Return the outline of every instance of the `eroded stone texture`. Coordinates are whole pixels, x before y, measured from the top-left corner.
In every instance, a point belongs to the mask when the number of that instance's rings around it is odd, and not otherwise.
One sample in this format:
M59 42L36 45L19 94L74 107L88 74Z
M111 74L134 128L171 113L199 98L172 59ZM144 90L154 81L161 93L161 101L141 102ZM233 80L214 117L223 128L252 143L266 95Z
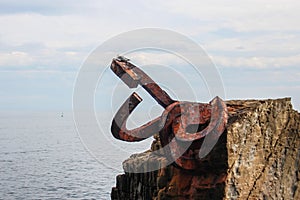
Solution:
M289 99L281 99L279 100L256 101L236 102L228 102L228 105L233 104L241 104L250 107L238 119L233 121L227 129L228 132L227 137L228 163L229 168L226 182L225 193L226 198L231 199L300 199L298 186L299 180L299 170L300 142L299 138L300 130L300 114L293 110Z
M171 166L166 167L154 172L135 174L131 173L127 173L117 176L117 185L112 190L111 196L113 200L124 199L132 200L139 199L143 199L147 200L152 199L160 200L173 199L300 199L300 189L297 187L300 179L299 171L300 157L300 114L293 110L289 97L284 99L265 100L227 101L230 116L227 129L220 138L213 150L202 160L201 173L196 173L184 171ZM159 166L166 162L165 158L162 151L156 155L150 155L151 151L159 149L160 147L159 137L156 136L150 150L140 154L133 155L128 159L123 162L123 167L126 172L128 168L144 168L146 171L152 165ZM148 161L147 165L144 164L144 159Z

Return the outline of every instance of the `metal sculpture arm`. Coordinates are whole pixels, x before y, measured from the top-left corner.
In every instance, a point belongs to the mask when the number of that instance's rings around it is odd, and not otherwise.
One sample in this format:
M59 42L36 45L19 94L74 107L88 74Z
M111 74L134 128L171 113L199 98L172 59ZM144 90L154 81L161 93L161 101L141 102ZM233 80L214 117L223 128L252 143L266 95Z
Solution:
M136 93L133 93L122 105L119 109L114 118L112 122L111 131L114 137L121 140L134 142L132 141L140 141L145 139L151 136L155 133L159 132L159 125L160 117L157 118L139 127L132 130L128 130L126 127L126 123L129 116L135 108L142 100Z
M161 106L165 108L171 104L175 102L171 97L154 82L147 74L137 67L127 61L130 60L123 57L119 58L113 59L111 66L112 71L130 88L135 88L140 84ZM159 123L160 117L153 120L138 128L129 131L126 127L126 123L129 116L135 108L143 99L137 94L133 93L123 104L119 109L114 118L112 123L111 130L114 137L121 140L130 141L140 141L147 138L151 136L155 133L159 133Z
M225 129L228 116L228 112L225 104L219 97L215 97L209 104L190 102L183 102L174 100L163 90L146 74L136 66L129 62L129 60L123 57L114 58L111 65L112 71L130 88L136 88L139 84L165 109L161 117L156 118L140 127L130 130L126 129L126 123L129 116L142 100L137 93L133 93L121 106L115 116L112 122L111 131L114 137L118 139L131 142L143 140L159 132L161 142L165 150L166 156L176 163L174 165L184 169L193 170L197 169L199 157L189 154L189 152L199 151L202 144L200 139L208 135L213 142L216 142ZM187 141L194 144L186 150L181 145ZM209 147L205 149L208 149L213 147Z
M175 102L171 97L154 82L147 74L137 67L126 60L125 61L117 58L113 60L111 66L112 71L130 88L135 88L139 85L141 85L161 106L165 108L171 104Z

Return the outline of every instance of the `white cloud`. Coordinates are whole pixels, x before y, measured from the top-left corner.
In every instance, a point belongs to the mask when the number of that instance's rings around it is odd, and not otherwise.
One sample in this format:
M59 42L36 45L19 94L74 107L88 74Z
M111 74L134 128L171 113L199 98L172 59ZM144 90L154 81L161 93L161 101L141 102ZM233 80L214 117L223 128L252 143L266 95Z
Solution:
M21 88L27 82L42 89L48 85L53 87L64 93L68 90L60 89L59 84L68 85L70 90L75 78L75 73L90 51L106 40L122 32L138 28L151 27L159 27L174 30L189 36L197 42L203 43L209 54L217 65L223 67L224 79L229 91L233 91L232 98L259 96L290 94L298 95L299 85L298 77L300 76L298 68L300 64L300 23L300 1L292 0L281 1L255 0L235 1L231 0L189 1L138 1L132 4L121 1L101 1L89 0L80 2L71 0L62 1L54 0L26 0L22 1L12 0L1 0L0 5L0 27L2 27L0 34L0 68L2 75L2 83L18 83ZM145 52L141 55L133 55L132 60L142 64L165 64L170 66L183 64L181 59L175 59L171 54L153 54ZM273 80L267 79L259 71L272 71L274 67L278 71L271 76L278 77L271 87L275 89L270 93L268 88L264 89L263 84ZM232 81L239 75L237 69L243 71L244 67L252 69L244 73L242 80L234 82L234 88L229 88ZM252 88L252 92L244 91L245 84ZM288 78L283 71L288 67L287 73L292 72ZM1 92L7 88L6 84L2 84ZM54 77L64 78L60 81L54 81ZM281 85L285 86L282 91L276 89ZM288 90L284 91L290 85L296 85ZM36 89L31 95L41 91ZM6 77L6 73L10 73L10 77ZM19 80L18 76L26 76ZM286 78L293 82L285 82ZM28 87L28 95L32 87ZM14 88L9 91L19 91ZM226 77L226 73L233 77ZM193 77L187 78L194 81Z
M232 53L241 53L238 51L249 52L255 52L256 55L268 54L272 53L274 55L278 55L295 54L295 52L300 52L300 36L296 33L284 33L286 34L273 32L269 32L267 33L263 33L258 35L238 36L233 37L229 38L220 38L206 42L205 47L210 51L222 51L226 52L230 51Z
M253 68L270 68L291 67L299 67L300 65L300 54L298 55L282 57L238 57L218 56L213 56L213 61L218 65L216 66L225 67L239 67L244 68L242 67Z
M105 22L101 21L95 22L96 19L80 16L73 15L61 16L45 16L38 14L17 14L13 15L0 15L0 26L5 28L1 30L1 42L12 45L20 45L25 43L29 43L33 42L38 43L42 43L49 47L59 48L68 47L82 47L99 40L108 33L109 35L109 31L103 33L103 29L100 27L107 25Z
M78 1L70 0L66 0L62 1L58 0L21 0L23 1L15 0L1 0L0 14L15 13L38 13L46 15L58 15L66 13L71 13L80 12L81 10L94 8L97 1L93 0Z
M153 50L152 52L146 52L142 50L141 52L135 52L131 53L128 55L133 62L139 65L147 65L151 64L158 65L164 65L168 66L177 65L184 65L189 64L181 58L174 54L167 52L158 50L156 51Z
M238 31L250 31L265 30L269 31L300 30L299 21L299 15L300 2L296 0L276 0L272 1L264 0L248 0L242 1L226 0L218 1L214 0L210 1L184 1L176 0L174 1L164 1L163 5L169 12L199 20L208 20L215 24L215 28L225 27L232 28Z
M69 64L80 63L94 47L115 34L141 26L165 26L175 30L179 30L190 35L202 34L210 39L199 39L206 44L204 46L212 56L218 56L231 54L226 60L230 60L236 53L240 56L235 58L241 65L248 65L265 66L251 57L281 56L280 57L295 55L300 51L298 31L300 32L298 8L300 4L296 1L282 1L276 0L271 3L267 1L245 1L241 2L229 1L211 1L207 2L193 1L184 2L180 1L169 1L161 3L157 2L141 2L134 5L124 5L116 7L113 3L105 2L100 4L90 0L85 5L77 3L73 4L69 1L62 3L47 1L42 2L33 0L27 2L29 7L36 8L35 12L18 12L14 14L0 15L0 26L5 28L1 30L0 43L16 47L10 51L24 51L31 60L32 64L58 65L57 61ZM223 27L236 32L236 36L229 38L221 35L209 38L213 34L212 31L222 31ZM61 6L72 13L66 11L61 14L56 14L53 10L53 15L44 15L37 10L53 9ZM30 43L38 43L43 45L43 49L38 49L34 53L32 49L18 49L18 47ZM5 1L5 6L10 6L17 11L18 1ZM238 31L248 32L247 36L240 36ZM29 63L30 59L25 58L21 63ZM5 58L5 64L14 60ZM152 4L159 4L160 6L154 8ZM80 6L84 7L81 11L77 10ZM5 57L9 57L9 53L5 52ZM114 14L110 11L114 8ZM130 11L134 9L137 13ZM92 5L96 10L91 9ZM77 52L72 54L69 52Z
M0 66L6 66L4 67L15 66L28 66L32 64L33 64L34 59L27 53L26 52L12 51L14 52L6 53L0 53Z

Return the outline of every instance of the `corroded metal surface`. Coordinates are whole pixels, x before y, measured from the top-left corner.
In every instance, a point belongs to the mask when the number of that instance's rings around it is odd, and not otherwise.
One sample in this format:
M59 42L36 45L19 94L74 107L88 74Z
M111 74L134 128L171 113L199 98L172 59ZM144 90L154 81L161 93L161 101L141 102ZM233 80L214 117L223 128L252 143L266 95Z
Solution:
M200 159L198 155L205 136L210 135L212 138L217 140L224 131L227 122L228 112L225 104L220 97L216 97L207 104L203 103L189 102L183 102L174 100L163 90L146 74L136 66L129 62L129 59L121 57L113 59L111 66L112 71L130 88L136 88L139 84L165 109L161 117L156 118L140 127L130 130L126 129L126 122L128 117L142 100L137 93L133 93L121 106L115 116L112 123L111 130L114 137L118 139L131 142L143 140L159 132L160 137L166 156L170 161L174 161L174 165L187 170L196 170Z
M170 96L163 90L145 73L140 69L129 62L118 59L113 59L111 66L112 71L130 88L135 88L139 85L141 85L161 106L165 108L171 104L175 102L176 101L172 100Z

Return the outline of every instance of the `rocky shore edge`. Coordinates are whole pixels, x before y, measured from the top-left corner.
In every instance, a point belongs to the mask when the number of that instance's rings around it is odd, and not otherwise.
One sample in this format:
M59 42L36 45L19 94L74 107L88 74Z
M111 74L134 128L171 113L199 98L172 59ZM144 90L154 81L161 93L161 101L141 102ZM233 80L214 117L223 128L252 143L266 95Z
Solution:
M292 108L291 98L284 98L282 99L254 100L234 100L225 102L229 109L229 118L227 128L222 135L214 148L202 161L203 174L195 173L176 168L172 165L162 168L156 171L144 173L127 173L128 168L142 168L146 171L152 165L159 166L163 165L166 161L164 154L160 149L161 147L158 135L155 135L154 140L151 146L150 150L132 156L123 162L123 168L126 173L117 176L116 181L116 187L112 187L111 200L153 200L184 199L300 199L300 191L299 187L300 177L299 169L300 163L300 114ZM158 151L158 154L149 154L153 151Z

